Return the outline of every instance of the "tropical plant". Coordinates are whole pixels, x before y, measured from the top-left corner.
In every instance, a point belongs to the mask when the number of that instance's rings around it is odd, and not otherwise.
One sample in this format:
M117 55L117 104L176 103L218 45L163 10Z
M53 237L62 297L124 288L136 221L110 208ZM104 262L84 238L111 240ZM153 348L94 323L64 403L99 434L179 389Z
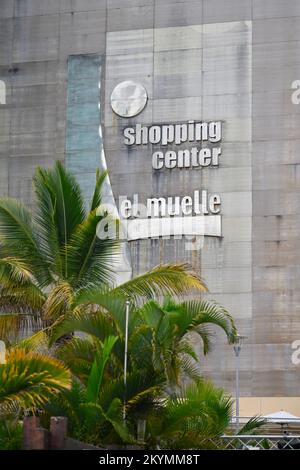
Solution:
M237 433L237 435L250 435L254 433L261 427L267 424L268 420L259 416L253 416L241 427Z
M98 343L96 352L86 382L81 382L75 379L73 381L71 390L67 390L49 403L45 408L49 415L59 415L67 416L69 420L69 431L73 437L96 444L123 442L132 442L133 439L128 430L123 418L123 403L120 398L114 397L109 403L101 401L101 390L106 366L116 342L119 338L112 336L108 336L104 341L102 345Z
M117 258L119 251L119 240L109 238L101 239L97 236L97 227L100 222L111 220L111 217L102 206L101 189L107 173L97 171L95 188L90 206L86 209L80 188L74 177L65 169L61 163L57 162L53 169L38 168L33 180L36 196L36 208L32 211L19 201L9 198L0 198L0 313L0 334L3 339L11 340L12 334L25 329L37 329L46 324L51 324L70 310L77 296L93 299L104 289L110 290L116 295L130 296L132 300L168 293L174 295L183 294L193 289L206 290L204 283L184 265L168 265L160 266L115 288L114 283L113 260Z
M0 450L17 450L21 449L22 443L23 433L22 435L23 429L22 422L17 419L19 418L12 418L4 420L0 418Z
M62 391L69 388L71 384L71 376L69 371L59 360L33 352L29 352L24 349L10 349L6 355L6 362L0 365L0 415L11 414L13 408L17 405L23 409L35 408L43 405L51 398Z
M199 379L199 358L191 341L191 335L196 334L201 339L204 356L210 351L212 346L211 339L214 333L212 326L220 327L225 333L230 344L235 338L236 329L232 318L226 310L217 304L203 300L190 300L182 302L175 301L168 296L162 305L152 299L139 309L140 327L143 331L148 330L148 336L151 340L153 359L156 368L163 371L170 386L179 385L183 375L195 380ZM143 335L136 334L134 341L134 346L137 358Z
M190 334L197 334L202 341L204 355L208 353L211 348L212 326L220 328L226 333L229 342L233 342L236 331L232 318L224 308L214 303L210 303L204 300L179 302L167 297L161 306L157 301L150 300L141 306L132 303L130 307L129 330L129 373L143 369L148 371L150 366L152 375L159 374L169 386L179 385L180 373L197 380L199 377L198 356L190 340ZM96 341L103 342L108 335L115 335L119 337L118 345L114 348L113 360L110 365L111 371L118 374L122 371L124 351L125 329L125 299L116 293L117 289L112 292L99 293L91 298L93 310L81 310L82 305L86 305L86 298L79 295L75 302L73 310L58 321L53 325L51 343L74 331L79 331L90 336L84 339L75 337L64 346L58 353L75 375L82 379L88 375L91 362L96 350Z
M51 344L53 344L73 331L84 333L84 337L73 336L56 349L56 354L70 369L75 377L87 388L95 364L95 358L109 336L119 337L108 359L103 383L98 392L98 403L105 411L116 398L120 402L125 402L127 423L131 431L138 420L146 418L157 405L157 399L162 400L180 391L180 381L186 376L198 383L200 379L197 354L189 340L190 334L198 334L202 340L204 354L207 354L211 346L211 327L217 326L225 332L229 341L234 339L235 327L232 319L226 310L216 304L211 304L205 301L194 301L176 302L168 296L162 305L152 299L140 306L134 303L130 305L128 348L128 370L125 387L123 371L125 331L125 316L126 300L117 290L105 292L99 291L90 297L78 296L71 311L55 323L52 328ZM99 364L95 370L100 370ZM84 304L85 310L80 309Z
M192 291L208 291L203 281L184 264L161 265L116 287L112 268L113 260L118 256L119 240L97 238L97 227L100 222L112 220L101 204L101 188L107 174L97 171L95 190L90 206L86 209L79 186L74 177L58 162L53 169L37 169L34 179L36 198L36 208L33 212L14 199L0 199L0 335L12 343L14 334L21 329L39 329L37 333L20 341L8 351L6 364L0 365L0 403L7 411L18 404L20 409L40 407L68 417L73 436L95 443L130 442L138 419L149 418L147 440L153 443L157 432L163 445L180 446L188 435L192 446L197 444L200 434L205 437L219 434L227 422L231 401L220 391L200 379L197 353L189 340L192 334L201 337L204 355L211 349L211 326L221 328L231 343L236 333L234 323L227 311L218 305L202 300L180 301L179 297ZM125 335L125 312L130 300L128 373L124 378L123 370ZM185 389L179 386L184 375L195 383ZM73 334L78 331L85 334L79 337ZM163 304L158 301L165 297Z
M223 390L215 388L209 381L199 380L194 383L180 389L177 393L167 397L150 415L147 420L146 435L146 445L152 448L158 447L171 449L213 448L219 437L224 433L230 422L233 401L230 397L226 396Z

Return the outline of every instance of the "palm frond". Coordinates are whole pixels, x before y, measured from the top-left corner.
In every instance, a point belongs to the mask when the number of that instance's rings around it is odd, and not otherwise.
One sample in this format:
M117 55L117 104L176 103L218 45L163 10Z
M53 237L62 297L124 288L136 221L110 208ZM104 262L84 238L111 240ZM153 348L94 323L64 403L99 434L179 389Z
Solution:
M99 169L97 169L96 172L96 182L91 204L90 211L94 211L96 209L101 205L102 199L102 190L103 184L105 180L107 177L107 171L102 171L101 173Z
M52 278L48 265L42 255L30 212L26 207L16 200L8 198L2 198L0 201L0 239L2 243L2 251L7 254L10 258L16 258L21 260L28 271L32 273L40 286L44 286L51 282Z
M47 333L45 329L42 329L31 335L21 340L20 340L13 344L14 349L20 349L24 350L28 352L37 352L41 354L47 354L49 351L48 346L49 342L49 338Z
M20 285L25 285L35 283L35 279L31 272L28 268L27 264L20 259L15 257L5 256L7 257L0 258L0 284L2 285L9 286L17 284Z
M191 358L185 355L180 355L179 359L178 360L179 364L179 369L181 373L182 374L195 382L199 380L201 376L199 369L196 364L195 361L192 361Z
M113 336L115 331L111 320L108 315L89 312L81 312L75 310L53 324L51 331L50 346L61 337L72 332L77 331L91 335L103 341L108 336Z
M0 311L7 313L24 313L31 314L35 316L40 312L43 305L46 297L44 293L34 284L28 284L27 285L17 284L7 286L3 285L0 288Z
M70 309L71 305L73 301L73 289L67 281L60 281L55 286L49 293L43 306L43 318L47 321L53 322L67 313Z
M180 429L183 433L192 431L202 438L216 436L222 434L230 422L232 403L232 399L226 396L222 390L215 388L209 381L199 380L198 382L185 387L176 395L167 400L166 407L165 418L163 424L166 434L174 434Z
M38 202L38 208L37 221L40 227L43 249L47 257L52 261L52 266L56 265L56 268L62 270L58 273L64 277L68 278L68 252L65 248L78 225L84 222L85 214L84 203L80 187L73 175L67 171L58 160L53 169L47 170L39 168L34 179ZM62 248L63 252L58 252Z
M69 368L73 375L79 379L82 382L86 384L91 370L92 364L94 360L95 355L97 346L95 341L89 336L82 338L74 336L70 340L63 343L56 351L56 357L63 361L65 365Z
M25 350L19 349L11 349L7 354L6 363L0 365L0 402L2 405L16 401L20 403L22 407L27 408L41 406L53 395L57 394L71 386L71 380L70 373L61 362L55 359L35 353L29 353Z
M110 336L105 339L101 348L96 354L94 359L89 377L88 377L86 401L95 403L97 402L100 389L102 382L104 370L113 348L118 338L114 336Z
M104 409L107 409L114 398L118 398L123 401L125 400L127 408L135 406L142 401L145 397L152 396L156 396L162 389L165 384L165 378L160 374L154 374L151 366L149 363L149 367L145 369L138 369L128 373L126 383L126 391L124 385L124 378L122 372L116 377L106 381L101 388L99 396L99 402Z
M133 436L129 432L128 428L124 422L122 414L123 412L123 404L121 400L115 397L112 401L108 409L104 414L104 415L107 420L112 426L114 430L124 443L135 443Z
M125 314L126 298L118 293L108 289L108 287L97 288L88 286L81 289L75 293L73 307L81 307L90 306L92 309L94 305L98 307L98 310L105 311L110 316L114 323L119 335L123 335L125 323ZM135 314L135 310L133 304L130 307L130 331L134 326L134 321L138 319Z
M65 249L68 251L68 276L74 287L90 285L95 285L99 286L107 283L112 279L113 275L112 265L113 261L119 254L119 240L111 238L100 239L97 234L97 225L104 219L104 215L97 215L96 209L89 214L87 219L78 226Z
M138 276L131 280L113 289L113 292L119 293L132 299L133 300L138 300L138 298L151 298L163 295L182 295L194 289L199 290L203 292L207 291L205 284L186 264L164 264L156 267L142 275Z
M261 427L267 424L268 420L263 418L259 416L252 416L239 430L238 435L247 435L252 434Z
M24 313L10 313L6 314L4 313L0 313L0 338L10 344L14 342L18 339L20 335L25 335L41 327L41 323L39 319L32 315Z
M207 326L212 324L221 328L225 333L230 343L234 342L236 334L236 329L234 321L232 317L226 309L216 303L203 300L190 300L179 304L188 317L192 319L190 326L188 328L189 330L198 332L200 336L203 329L201 328L205 325Z

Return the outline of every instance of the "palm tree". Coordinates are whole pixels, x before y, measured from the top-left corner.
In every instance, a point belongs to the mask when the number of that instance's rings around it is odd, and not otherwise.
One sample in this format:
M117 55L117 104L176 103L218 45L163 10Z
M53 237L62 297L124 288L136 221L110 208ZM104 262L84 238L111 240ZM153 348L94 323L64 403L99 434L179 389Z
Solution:
M115 399L126 402L127 421L132 425L140 419L145 419L152 410L156 408L157 398L164 399L179 392L181 379L186 376L198 383L201 374L197 363L199 359L189 339L191 333L198 334L202 340L204 353L208 353L211 345L210 341L212 332L209 326L217 326L223 330L231 342L235 334L235 326L228 312L216 304L211 304L205 301L188 301L177 303L168 296L162 306L152 299L140 306L132 302L129 325L128 373L125 388L123 370L125 327L125 299L116 289L112 292L98 292L91 296L86 294L78 296L70 312L53 324L50 343L53 344L66 335L74 331L85 333L84 337L74 336L55 351L57 356L66 364L81 383L87 386L93 365L95 355L108 336L118 337L106 368L105 379L98 396L98 404L106 410Z
M112 262L118 255L119 241L107 238L101 239L97 237L97 225L110 217L101 206L101 189L107 173L97 171L95 188L90 206L86 209L79 185L74 178L58 161L52 169L37 168L33 181L36 195L36 207L34 212L17 200L6 198L0 198L0 336L7 339L21 329L38 329L46 324L50 324L68 312L75 299L78 295L84 296L87 292L91 295L97 296L100 290L112 290L117 294L130 295L132 299L168 293L173 294L183 294L192 289L206 291L204 283L184 265L170 265L160 266L114 289Z
M233 400L224 393L223 390L215 388L209 381L203 380L197 380L196 382L180 389L175 395L168 396L164 402L160 402L148 417L145 440L148 447L153 448L158 447L172 449L202 449L215 448L218 443L218 439L224 432L229 425L232 411Z
M6 403L21 403L22 407L44 405L50 392L56 395L64 389L63 397L59 395L58 402L71 412L74 402L78 408L73 417L79 428L84 424L89 432L97 420L112 437L118 435L121 440L128 440L127 430L120 423L120 410L125 402L128 425L132 426L137 416L147 415L160 399L178 399L180 374L186 374L198 384L199 374L195 362L198 358L189 340L189 334L198 334L202 340L204 353L210 350L210 324L221 327L231 342L235 334L235 327L230 315L221 307L202 300L182 302L171 300L171 296L179 297L194 290L203 292L207 290L202 280L184 264L172 264L159 266L119 286L114 286L112 261L118 254L119 240L97 238L97 225L109 216L101 207L101 187L107 173L97 172L94 194L89 208L85 208L80 189L75 179L57 162L52 170L37 169L34 179L36 198L36 208L33 212L14 199L0 199L0 313L0 335L9 337L12 330L34 326L43 329L9 351L7 364L3 365L2 373L11 378L2 385L0 368L0 399ZM128 384L124 388L123 363L125 328L125 303L130 299ZM48 336L56 354L70 370L65 369L58 360L41 355L40 349L48 353ZM87 334L82 338L72 335L75 330ZM168 296L162 306L154 299ZM72 390L64 390L70 386L70 371L73 376ZM59 346L59 339L69 337Z
M114 397L109 401L103 402L101 390L104 384L104 376L107 365L118 338L113 336L109 336L104 340L103 344L98 343L96 352L89 371L86 381L80 381L73 377L72 386L70 390L66 390L47 404L45 408L46 413L51 416L59 415L68 417L68 428L70 433L74 437L94 444L132 442L133 440L123 419L123 401L118 397Z
M213 332L212 327L222 328L230 343L235 339L236 329L232 318L224 308L215 303L211 303L205 300L191 300L179 302L167 297L162 305L152 299L140 306L132 301L130 310L129 329L129 373L142 369L149 372L153 378L157 372L163 376L169 387L178 386L183 375L195 380L199 380L198 356L190 340L191 333L199 336L202 342L204 355L210 351ZM125 332L125 299L118 288L111 291L98 292L93 295L86 293L77 297L70 312L53 324L50 345L74 331L85 333L88 337L83 339L75 337L59 350L58 354L63 354L62 358L80 379L86 378L89 372L89 365L95 353L97 341L102 343L107 336L113 335L118 336L119 340L114 350L114 360L115 368L118 372L123 370L123 363Z
M190 300L182 302L175 301L170 297L166 297L162 307L157 301L151 300L144 305L139 311L139 315L141 319L141 328L145 331L145 325L148 329L148 335L152 345L154 345L153 358L157 368L164 370L169 386L178 386L181 380L183 375L196 380L199 378L199 370L197 365L199 359L191 341L192 334L196 334L200 339L202 343L204 355L208 354L211 349L211 339L214 333L211 326L216 326L224 331L230 344L233 341L236 334L236 329L232 318L228 312L222 307L215 303L209 302L205 300ZM141 349L141 345L142 337L136 335L134 342L136 353Z

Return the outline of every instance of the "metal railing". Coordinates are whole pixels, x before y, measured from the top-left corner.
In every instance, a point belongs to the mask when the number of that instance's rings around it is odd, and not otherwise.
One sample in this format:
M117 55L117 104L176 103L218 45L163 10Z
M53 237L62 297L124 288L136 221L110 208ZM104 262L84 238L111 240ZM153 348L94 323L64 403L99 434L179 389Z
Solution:
M220 438L217 446L221 449L232 450L300 450L300 435L289 435L285 434L283 435L224 435Z

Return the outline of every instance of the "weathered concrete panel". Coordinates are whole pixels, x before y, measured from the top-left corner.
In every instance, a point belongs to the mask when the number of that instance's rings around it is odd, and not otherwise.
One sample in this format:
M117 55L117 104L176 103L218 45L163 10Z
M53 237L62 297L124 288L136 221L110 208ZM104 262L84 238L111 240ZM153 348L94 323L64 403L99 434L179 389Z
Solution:
M48 131L53 131L56 126L56 110L55 105L50 106L46 107L38 107L30 108L28 107L24 108L12 109L11 114L11 126L14 133L22 133L20 134L40 132L42 128Z
M98 32L91 34L81 34L63 35L60 40L59 45L59 60L66 61L69 55L81 54L100 53L104 53L105 49L105 33Z
M48 131L45 137L45 132L39 132L23 134L11 134L10 147L10 156L36 155L49 154L55 155L55 149L56 135L55 131L50 132Z
M154 27L157 28L167 27L182 26L198 25L202 23L202 0L200 1L195 1L173 2L168 1L164 2L156 1L155 5L154 18Z
M60 31L60 35L68 35L72 34L79 35L88 34L90 35L96 33L105 32L106 26L106 10L100 10L98 11L93 11L73 13L69 13L61 14L59 23Z
M153 94L154 92L154 98L164 99L169 98L177 98L190 97L197 96L199 90L202 86L202 73L200 68L196 73L181 73L168 75L164 74L155 76L154 87Z
M296 238L299 239L300 227L300 218L295 216L295 214L280 214L266 215L262 210L263 215L259 216L255 214L253 218L253 240L264 240L279 241L288 240Z
M252 251L251 242L230 242L225 245L221 243L216 244L212 238L208 238L204 240L204 247L201 253L201 267L205 269L219 269L235 267L247 267L251 265L252 257Z
M299 191L287 191L265 190L260 191L253 191L253 207L255 215L293 215L300 214L300 196Z
M50 15L59 12L60 0L15 0L14 5L14 16L19 17L41 15Z
M273 92L257 92L253 93L253 106L255 110L255 116L271 116L274 114L286 115L289 116L289 119L293 119L292 114L299 115L300 111L299 107L294 105L291 100L291 89L289 88L284 90ZM286 80L278 86L285 87L287 83L292 83ZM275 85L276 80L273 80L270 88Z
M278 291L283 290L296 289L299 284L300 274L300 269L299 265L295 266L285 265L287 266L273 266L263 267L253 266L253 286L254 290L259 291L272 291L270 290Z
M11 63L12 46L13 40L13 20L11 19L1 19L0 22L0 42L1 46L0 53L0 66Z
M297 114L289 115L284 115L275 114L268 116L268 126L264 125L266 122L266 116L256 116L253 122L253 133L255 136L255 140L260 141L264 141L291 140L299 138L298 118Z
M58 14L51 15L35 16L31 16L20 18L14 18L14 41L20 41L29 42L49 37L55 37L59 36L59 18L60 18Z
M225 2L221 2L218 0L203 0L203 23L222 23L228 21L233 22L231 21L250 20L252 17L252 4L251 0L226 0Z
M56 61L40 61L38 62L27 62L15 64L16 69L10 75L10 80L12 85L27 86L25 85L45 84L50 85L57 82L57 67L58 65Z
M17 63L34 61L45 60L54 60L58 58L58 53L59 37L44 37L37 40L31 39L25 42L21 39L14 41L13 46L13 62Z
M201 72L202 66L202 49L193 49L191 50L188 49L184 50L176 50L157 52L154 56L154 73L158 75L164 74L169 75L182 73L183 75L187 72L193 74L197 74Z
M140 29L138 30L124 31L120 31L117 36L113 33L107 33L107 45L106 52L108 56L129 54L144 53L153 53L153 40L154 34L153 29Z
M179 115L182 122L189 120L192 114L194 120L202 120L202 96L195 96L193 97L188 97L168 99L162 99L154 100L153 107L153 118L154 122L173 122L177 120Z
M268 18L273 18L277 17L280 18L291 17L295 17L300 16L300 5L298 0L289 0L287 3L286 0L253 0L253 19Z
M0 193L2 197L8 196L8 187L9 171L8 160L6 156L1 156L0 159Z
M16 197L23 201L27 201L29 205L33 206L35 200L32 183L32 178L37 166L49 167L53 165L53 154L47 155L40 155L39 154L32 156L25 156L9 158L8 185L8 195L12 197Z
M255 251L253 255L253 261L256 266L286 266L284 265L296 266L300 264L300 253L298 249L300 236L299 239L286 240L280 241L282 240L272 241L265 240L255 243Z
M291 140L276 140L276 142L272 141L259 141L253 142L253 160L255 163L255 165L273 165L300 164L300 140L296 139Z
M290 164L288 165L259 165L255 172L253 176L253 190L270 190L285 191L287 187L291 192L300 190L300 164Z
M14 0L2 0L1 5L1 12L0 17L3 18L12 18L14 15Z
M106 0L108 9L123 8L135 7L144 6L153 6L155 2L155 0Z
M163 51L182 50L191 51L194 49L201 49L202 47L203 25L191 25L193 26L179 27L159 28L154 29L154 51L157 52Z
M299 53L300 42L296 39L289 41L274 42L253 44L252 51L253 49L253 66L256 73L258 67L261 67L265 69L263 73L276 68L284 73L288 73L287 71L290 67L294 67L299 64L300 60ZM264 80L262 78L261 87L265 86Z
M106 9L107 1L108 0L60 0L60 11L63 12L69 12L67 13L78 12L91 11L104 10Z
M266 43L274 43L300 40L300 25L299 18L297 17L290 18L286 17L280 18L273 18L269 19L257 20L253 22L253 44Z
M132 7L122 9L118 8L112 9L107 10L107 31L117 31L139 29L153 28L153 7L148 5L144 6Z
M210 24L204 23L203 26L203 36L202 40L203 48L208 48L212 47L215 48L220 47L220 48L237 45L250 44L252 33L252 23L249 21L233 21L228 22L223 22Z

